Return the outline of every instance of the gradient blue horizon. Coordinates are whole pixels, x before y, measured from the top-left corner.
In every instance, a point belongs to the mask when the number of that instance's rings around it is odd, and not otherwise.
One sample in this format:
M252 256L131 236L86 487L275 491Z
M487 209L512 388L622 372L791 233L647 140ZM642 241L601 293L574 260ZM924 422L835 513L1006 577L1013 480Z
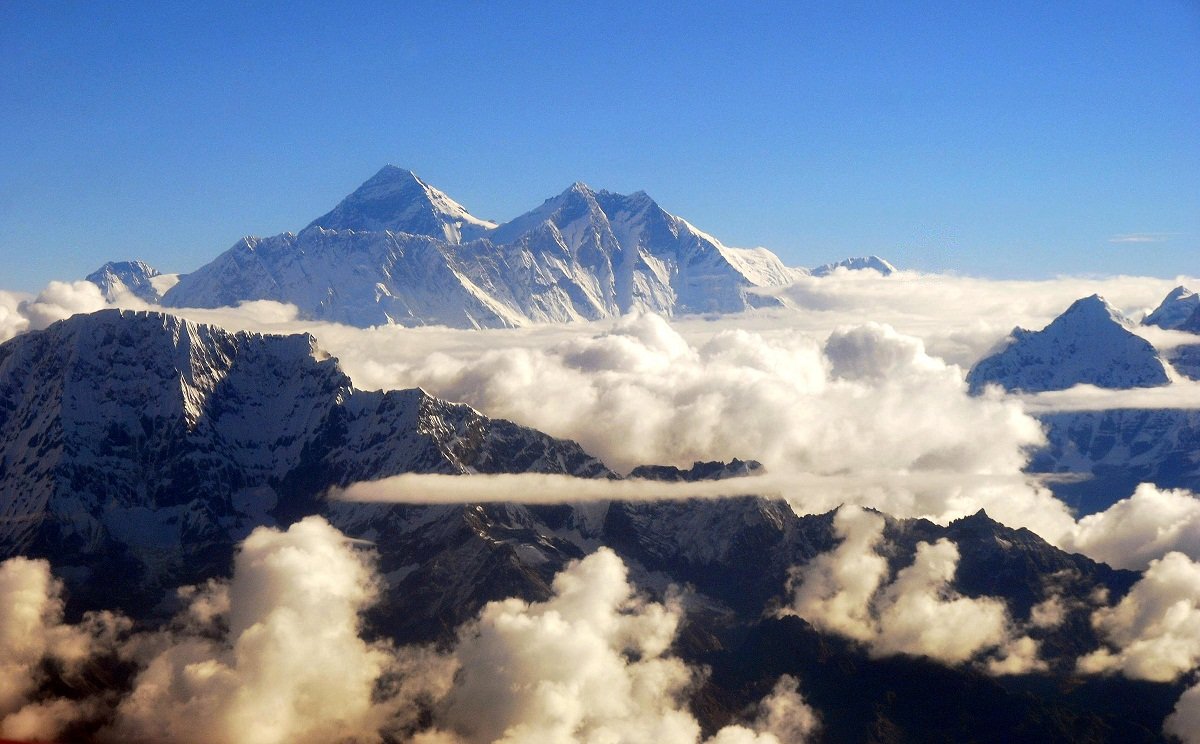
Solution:
M664 207L733 246L768 246L792 265L811 265L851 255L879 254L904 267L998 277L1131 273L1161 276L1200 273L1200 3L1165 0L1146 3L710 3L633 8L625 4L360 3L348 8L323 4L209 3L195 9L174 3L4 3L0 13L0 257L6 269L0 289L35 291L51 278L78 279L107 260L141 258L165 271L192 271L247 234L267 235L303 227L388 162L410 168L484 218L510 220L578 180L617 192L646 191Z

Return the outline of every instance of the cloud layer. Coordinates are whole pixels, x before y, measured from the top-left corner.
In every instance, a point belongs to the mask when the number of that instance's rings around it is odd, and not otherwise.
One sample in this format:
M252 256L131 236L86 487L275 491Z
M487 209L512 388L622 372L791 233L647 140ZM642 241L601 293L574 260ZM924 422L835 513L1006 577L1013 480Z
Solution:
M1179 553L1169 553L1163 558L1153 561L1143 576L1115 606L1099 608L1092 616L1092 623L1105 638L1109 645L1081 658L1078 663L1079 670L1086 673L1120 672L1131 678L1162 682L1172 681L1200 665L1200 564Z

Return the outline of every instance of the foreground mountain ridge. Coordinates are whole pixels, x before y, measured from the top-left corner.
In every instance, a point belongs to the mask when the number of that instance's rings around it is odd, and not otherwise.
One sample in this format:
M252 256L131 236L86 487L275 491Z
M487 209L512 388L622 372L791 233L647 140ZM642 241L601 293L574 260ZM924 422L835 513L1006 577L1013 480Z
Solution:
M418 389L370 393L355 389L335 360L320 350L311 335L275 336L232 332L159 313L107 310L63 320L42 331L22 335L0 346L0 504L0 557L21 554L50 557L79 576L83 593L121 585L133 595L152 595L166 584L191 582L226 569L231 547L256 525L286 523L315 510L328 487L399 473L544 472L586 476L609 475L608 469L577 446L506 421L489 419L465 405L446 403Z
M367 618L372 632L401 643L446 642L489 601L514 597L540 602L550 596L553 577L569 563L606 544L619 553L639 588L661 597L669 584L685 587L686 620L677 645L679 657L714 670L695 693L695 709L708 731L738 717L783 672L812 681L825 727L821 741L912 741L928 731L992 731L995 740L1156 741L1155 729L1181 690L1166 684L1140 690L1139 709L1111 708L1102 691L1128 696L1129 682L1074 679L1071 660L1099 645L1086 603L1070 604L1061 625L1037 635L1057 685L993 678L970 666L947 667L916 657L875 658L859 646L798 619L774 617L793 569L838 546L833 513L799 516L783 501L753 496L714 500L533 506L515 503L420 505L327 501L328 487L410 471L483 477L488 473L554 473L605 478L616 476L577 445L431 397L418 389L383 393L360 391L311 337L233 333L159 313L109 310L71 318L0 344L0 556L46 557L67 584L72 615L89 608L118 609L150 622L171 608L158 604L174 587L228 574L236 543L257 525L287 525L309 514L322 514L349 537L371 542L383 580L380 601ZM1138 576L1053 548L1031 532L1003 527L981 512L944 526L917 519L884 519L884 554L893 572L911 562L919 544L952 539L961 554L952 589L969 597L999 596L1017 622L1026 622L1051 585L1066 597L1123 596ZM638 468L637 476L685 483L714 478L742 478L753 494L757 462ZM960 711L952 722L939 717L947 700Z

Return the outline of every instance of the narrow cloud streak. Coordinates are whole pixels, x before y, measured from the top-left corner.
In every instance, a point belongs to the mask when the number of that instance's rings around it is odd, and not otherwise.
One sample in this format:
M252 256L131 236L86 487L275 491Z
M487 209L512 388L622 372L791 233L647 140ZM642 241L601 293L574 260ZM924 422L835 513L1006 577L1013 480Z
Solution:
M748 495L776 495L780 483L769 475L692 483L670 482L639 479L616 480L577 478L571 476L552 474L520 473L461 476L436 474L404 474L373 481L355 483L345 488L331 491L330 498L346 501L423 504L517 502L527 504L559 504L617 500L628 501L649 501L728 497Z
M588 479L556 474L406 474L356 483L329 492L330 499L354 502L420 504L458 504L512 502L528 504L570 504L603 501L638 502L729 498L749 495L784 499L798 515L828 512L844 504L867 506L895 516L923 518L943 524L983 508L1009 526L1030 528L1052 544L1119 568L1144 570L1150 562L1176 551L1200 561L1200 498L1185 489L1161 489L1142 483L1129 498L1121 499L1106 510L1074 520L1063 503L1031 485L1023 476L966 476L956 473L915 473L865 472L841 475L773 473L711 481L674 482L639 479Z
M1171 237L1178 233L1162 232L1146 232L1144 233L1130 233L1113 235L1108 240L1109 243L1125 244L1159 243L1169 241Z
M623 480L581 479L560 475L530 474L474 474L470 475L408 474L355 483L343 489L331 489L329 498L345 501L421 504L515 502L529 504L564 504L614 500L652 501L725 498L752 495L783 498L798 515L828 512L844 504L859 504L904 518L923 518L943 524L985 508L991 515L1012 526L1026 526L1058 544L1072 536L1075 524L1066 506L1047 491L1032 485L1024 475L975 475L941 471L906 473L877 470L833 475L787 472L691 483L630 479Z
M1104 389L1089 385L1080 385L1064 390L1014 396L1030 414L1038 414L1075 411L1096 411L1120 409L1200 409L1200 381L1178 380L1169 385L1151 388L1117 389ZM1200 336L1195 341L1200 344Z

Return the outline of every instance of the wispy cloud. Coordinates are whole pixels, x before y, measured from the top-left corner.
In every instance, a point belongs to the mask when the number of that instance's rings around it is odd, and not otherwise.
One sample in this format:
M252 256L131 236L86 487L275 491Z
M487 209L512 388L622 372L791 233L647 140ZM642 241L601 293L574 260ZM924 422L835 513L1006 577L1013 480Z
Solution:
M1168 241L1180 233L1166 232L1140 232L1136 233L1117 234L1110 237L1107 242L1120 244L1131 243L1159 243Z

